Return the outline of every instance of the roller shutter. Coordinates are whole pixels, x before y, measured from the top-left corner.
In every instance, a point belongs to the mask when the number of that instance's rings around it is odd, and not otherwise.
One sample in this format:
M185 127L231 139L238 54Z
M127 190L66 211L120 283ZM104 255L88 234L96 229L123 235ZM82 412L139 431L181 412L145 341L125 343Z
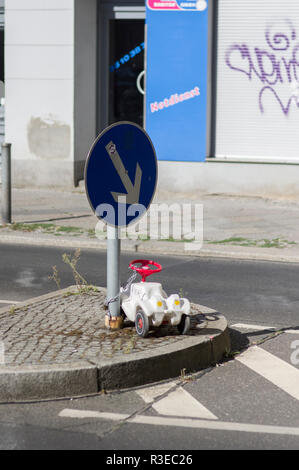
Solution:
M216 134L215 157L254 158L273 161L278 160L299 160L299 0L219 0L218 21L217 87L216 102Z

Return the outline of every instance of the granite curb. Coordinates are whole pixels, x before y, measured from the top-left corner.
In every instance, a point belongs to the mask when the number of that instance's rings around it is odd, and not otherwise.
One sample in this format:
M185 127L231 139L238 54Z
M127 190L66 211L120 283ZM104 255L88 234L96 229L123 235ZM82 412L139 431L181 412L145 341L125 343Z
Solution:
M147 338L143 339L142 349L125 354L119 352L113 357L104 357L95 355L73 360L58 363L54 361L44 362L40 364L32 363L24 363L20 365L12 361L0 365L0 402L15 402L65 398L95 394L105 391L124 389L156 382L162 380L178 377L182 374L195 372L220 362L230 349L230 339L227 321L222 314L206 307L197 304L193 304L197 316L201 316L201 323L195 325L196 330L190 335L155 338L152 344L147 346L146 342ZM46 303L48 307L76 288L72 287L34 298L16 306L23 316L13 318L14 324L22 324L27 313L31 307L37 308L40 302ZM9 315L9 309L5 307L0 309L0 325ZM34 327L30 325L28 332L30 337L30 327L34 335ZM100 288L100 295L104 295L105 289ZM78 301L72 296L73 302ZM15 340L22 342L21 338Z
M226 246L214 244L205 244L199 249L191 249L192 243L186 243L188 248L186 251L184 242L166 241L144 241L122 240L121 246L123 252L140 253L151 253L166 254L182 256L224 258L233 259L266 261L295 263L299 263L299 247L295 246L284 248L274 248L244 247L236 245ZM40 246L63 248L71 248L92 249L107 250L107 241L90 239L82 237L78 238L72 237L57 237L39 233L32 235L22 234L6 234L0 233L0 243L23 245Z

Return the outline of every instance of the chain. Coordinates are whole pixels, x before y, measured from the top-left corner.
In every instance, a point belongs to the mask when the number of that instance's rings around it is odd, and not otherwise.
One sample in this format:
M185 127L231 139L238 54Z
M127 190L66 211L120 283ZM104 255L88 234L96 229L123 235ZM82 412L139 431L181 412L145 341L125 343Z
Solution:
M133 283L137 276L137 272L135 270L133 273L128 279L126 283L121 285L120 290L120 292L115 296L111 298L110 299L106 298L105 304L108 308L108 313L109 317L111 317L110 308L109 310L109 305L114 302L118 301L122 293L123 293L129 289L132 283Z

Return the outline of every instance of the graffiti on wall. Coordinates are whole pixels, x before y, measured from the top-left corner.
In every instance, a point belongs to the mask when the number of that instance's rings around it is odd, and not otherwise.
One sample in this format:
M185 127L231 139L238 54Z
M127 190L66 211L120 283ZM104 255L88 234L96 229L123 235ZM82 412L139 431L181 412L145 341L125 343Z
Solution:
M225 57L226 64L233 72L244 74L252 82L255 76L260 86L258 96L258 105L261 113L264 113L266 107L264 103L266 94L272 94L273 98L279 105L284 115L287 117L292 106L299 108L299 43L296 30L291 20L285 19L279 29L273 25L266 28L264 36L264 41L263 45L257 46L251 46L245 43L241 44L233 44L227 49Z

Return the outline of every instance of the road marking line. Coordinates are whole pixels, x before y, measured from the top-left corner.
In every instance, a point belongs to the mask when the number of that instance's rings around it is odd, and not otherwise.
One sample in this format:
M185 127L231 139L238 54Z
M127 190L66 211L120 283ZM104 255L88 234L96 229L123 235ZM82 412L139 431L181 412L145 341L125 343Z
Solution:
M255 433L290 435L299 436L299 428L293 427L276 426L255 424L243 423L225 422L209 420L184 418L158 417L153 416L138 415L127 420L127 423L160 426L181 427L197 429L206 429L220 431L229 431ZM118 421L127 419L130 415L114 413L108 413L84 410L63 409L59 414L60 417L75 418L96 418L100 419Z
M268 330L279 331L279 327L273 327L261 325L247 324L238 323L236 324L230 325L231 328L238 328L262 331L264 330ZM293 329L289 329L287 330L283 330L284 333L295 334L299 334L299 329L297 330Z
M238 361L263 377L299 401L299 370L281 359L266 351L254 345L234 359Z
M154 401L158 396L162 395L168 391L170 389L176 385L176 383L174 382L169 382L171 383L162 384L151 387L141 388L143 389L135 390L135 391L144 401L146 403L150 403Z
M190 394L181 387L179 388L160 400L154 403L152 406L159 414L171 416L177 416L197 418L206 419L219 419L198 401Z
M20 301L0 300L0 304L16 304L20 303Z
M274 330L277 328L270 326L261 325L247 324L238 323L230 326L232 327L239 328L256 330L260 331L267 330Z
M60 417L75 418L96 418L117 421L127 419L130 415L114 413L100 412L89 410L63 409L59 414Z
M145 424L157 426L166 426L181 427L226 431L230 431L254 433L264 433L273 434L292 435L299 436L299 428L278 426L265 425L242 423L226 422L202 420L177 418L158 417L150 416L138 415L126 421L129 423L138 424Z

